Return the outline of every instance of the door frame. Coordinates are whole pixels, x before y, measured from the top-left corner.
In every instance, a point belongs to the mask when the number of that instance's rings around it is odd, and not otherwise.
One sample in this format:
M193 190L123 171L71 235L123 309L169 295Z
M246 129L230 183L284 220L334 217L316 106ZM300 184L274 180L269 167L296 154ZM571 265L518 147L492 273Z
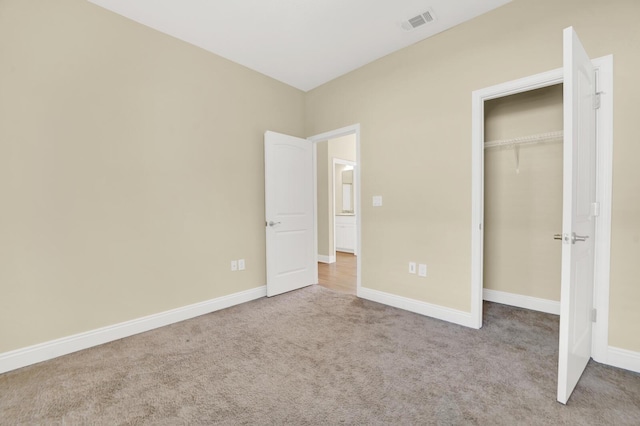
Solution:
M357 232L356 239L356 245L358 250L356 260L357 286L356 295L361 298L361 261L362 257L361 232L361 193L360 188L361 176L360 137L360 123L355 124L308 137L307 140L313 143L313 154L314 176L313 190L314 194L314 235L316 251L317 254L318 241L317 186L317 143L345 136L354 134L356 138L356 157L354 194L356 225ZM318 280L316 267L316 283ZM334 243L334 255L335 253L335 241ZM335 228L334 230L334 239L335 237Z
M600 108L597 113L596 178L596 198L600 204L600 213L596 221L594 287L594 306L597 310L597 322L593 325L592 348L592 357L596 362L607 363L608 341L610 262L612 180L613 122L613 55L592 59L597 75L597 92L602 93ZM474 91L472 95L472 181L471 262L471 315L473 328L482 328L483 276L484 170L484 103L489 100L546 87L563 82L563 67L554 70L519 79Z
M357 183L356 175L355 174L355 169L358 163L351 161L335 157L334 157L332 162L333 166L332 187L332 195L334 211L333 230L333 258L335 259L337 255L336 244L336 223L335 219L336 207L336 186L335 181L336 165L348 165L354 167L354 181L353 185L354 197L354 204L353 208L357 223L357 212L355 204L355 190ZM354 249L354 255L359 255L357 240Z

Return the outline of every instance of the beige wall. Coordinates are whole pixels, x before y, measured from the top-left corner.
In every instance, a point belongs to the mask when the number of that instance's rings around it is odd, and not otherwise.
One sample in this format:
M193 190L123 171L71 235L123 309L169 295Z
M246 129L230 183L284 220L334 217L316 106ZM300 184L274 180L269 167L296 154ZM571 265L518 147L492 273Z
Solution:
M640 150L637 127L637 100L640 96L640 80L636 77L640 64L640 32L636 30L640 4L635 0L617 0L604 4L598 0L517 0L469 22L383 58L307 93L305 100L306 134L315 134L357 123L361 124L362 226L362 286L464 311L470 311L471 245L471 92L485 87L557 68L562 65L562 29L574 25L591 57L614 54L614 175L610 307L610 345L640 352L640 340L636 327L640 322L640 196L640 170L637 166ZM407 273L407 261L423 258L429 267L429 277L420 280ZM370 199L374 195L383 195L383 207L372 208Z
M330 157L333 158L356 162L356 138L354 134L345 136L329 140Z
M563 130L563 84L556 85L505 97L486 101L484 106L485 122L485 141L501 140Z
M0 259L0 353L65 336L265 285L263 132L268 129L303 137L303 93L238 65L106 11L83 0L8 0L0 2ZM229 261L246 258L247 271L230 273Z
M361 123L362 223L362 286L467 311L470 307L471 91L562 66L562 28L574 25L591 57L614 54L614 169L610 319L610 345L640 352L636 325L640 323L640 179L637 113L640 32L636 31L640 1L620 0L604 3L598 0L518 0L481 17L377 61L305 94L203 51L112 14L81 0L6 0L0 2L0 252L0 352L10 350L255 287L264 284L263 133L267 129L299 136L311 135L357 123ZM423 259L430 267L426 281L406 274L408 260ZM229 259L246 258L248 271L230 273ZM384 206L371 208L371 195L384 195Z
M317 166L318 240L318 254L325 256L334 256L334 209L333 190L334 180L329 178L334 175L333 164L333 159L336 158L356 162L356 140L354 134L345 136L317 143Z
M333 228L330 224L333 208L333 204L331 188L331 181L330 177L332 176L331 163L329 156L329 141L317 142L316 171L317 169L317 207L318 247L318 254L324 256L331 256L333 253Z
M484 224L484 288L556 301L560 301L561 243L553 239L553 233L560 233L562 228L562 138L554 142L537 145L523 145L519 147L519 168L516 163L515 147L485 149ZM485 103L485 141L501 140L563 130L563 103L562 84L546 88L492 100Z

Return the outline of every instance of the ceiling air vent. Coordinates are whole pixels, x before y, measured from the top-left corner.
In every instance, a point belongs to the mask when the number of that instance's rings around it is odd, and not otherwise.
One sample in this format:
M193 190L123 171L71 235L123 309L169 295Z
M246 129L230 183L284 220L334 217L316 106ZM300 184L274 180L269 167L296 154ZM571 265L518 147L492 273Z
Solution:
M435 16L432 10L428 10L407 20L401 23L401 27L406 31L411 31L422 26L435 20Z

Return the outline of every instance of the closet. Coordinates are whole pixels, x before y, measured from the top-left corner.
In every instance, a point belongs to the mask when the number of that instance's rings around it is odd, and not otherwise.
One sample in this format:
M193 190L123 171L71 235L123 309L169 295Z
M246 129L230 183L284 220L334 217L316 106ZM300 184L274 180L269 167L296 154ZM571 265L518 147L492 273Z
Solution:
M485 102L484 193L484 252L483 279L486 299L491 300L488 293L514 299L535 298L560 303L561 254L561 242L554 239L554 235L562 231L562 173L563 149L562 140L563 118L562 85L560 84Z

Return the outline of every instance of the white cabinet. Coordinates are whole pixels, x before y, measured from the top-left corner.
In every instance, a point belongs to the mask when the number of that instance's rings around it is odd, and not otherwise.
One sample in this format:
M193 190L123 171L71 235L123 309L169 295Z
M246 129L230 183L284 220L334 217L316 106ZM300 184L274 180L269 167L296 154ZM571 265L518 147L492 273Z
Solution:
M335 215L335 246L336 251L355 253L356 243L356 220L355 215Z

